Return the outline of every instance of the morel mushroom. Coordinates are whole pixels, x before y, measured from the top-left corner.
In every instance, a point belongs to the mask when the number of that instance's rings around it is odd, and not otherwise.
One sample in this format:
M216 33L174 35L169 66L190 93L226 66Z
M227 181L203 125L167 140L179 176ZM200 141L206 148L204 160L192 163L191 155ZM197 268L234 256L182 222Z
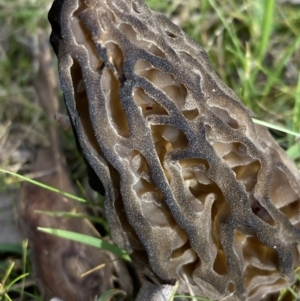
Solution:
M52 26L51 42L58 57L60 78L67 108L79 147L89 167L90 177L96 189L105 189L105 210L114 242L126 250L146 275L156 283L171 283L178 279L180 292L187 292L189 286L195 294L217 299L226 298L233 300L259 300L293 283L295 279L293 268L300 265L300 177L297 169L264 128L253 125L252 114L217 76L211 67L206 52L162 14L153 12L140 0L55 0L49 15Z

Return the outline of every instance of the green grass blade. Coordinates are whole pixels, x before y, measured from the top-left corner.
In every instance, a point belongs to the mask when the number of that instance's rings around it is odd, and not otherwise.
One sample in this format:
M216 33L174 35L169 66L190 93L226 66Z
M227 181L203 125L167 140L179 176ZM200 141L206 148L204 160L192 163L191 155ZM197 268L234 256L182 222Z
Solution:
M300 129L300 76L299 74L297 87L296 94L294 107L293 122L293 130L295 131L299 131Z
M35 210L36 213L54 217L66 217L82 219L88 219L94 222L102 224L102 220L99 218L87 215L88 214L77 213L66 211L55 211L39 210Z
M11 282L10 283L6 288L7 291L9 291L12 286L17 282L22 279L28 276L29 274L30 273L26 273L22 275L21 275L16 278Z
M17 254L21 255L23 252L22 246L21 245L11 244L0 244L0 252L4 252Z
M65 211L52 211L40 210L36 210L34 211L38 214L43 214L48 216L57 217L65 217L82 219L86 219L90 221L95 223L100 224L104 227L107 232L109 232L107 223L104 219L97 217L95 217L80 213L69 212Z
M299 295L290 287L287 288L290 293L292 294L295 299L293 300L297 300L295 301L299 300Z
M281 78L281 74L288 61L289 61L297 48L300 44L300 34L289 47L286 52L285 54L280 61L280 62L277 67L268 79L268 80L263 91L262 95L267 95L270 91L273 85Z
M283 127L277 126L273 124L263 121L253 118L252 117L253 122L260 125L276 130L283 132L287 134L292 135L298 137L300 137L300 133L299 132L295 132L291 130L289 130Z
M81 202L86 202L86 200L84 199L71 194L58 189L47 185L38 181L34 180L16 173L6 170L0 168L0 172L8 174L16 177L23 181L25 181L38 186L45 189L49 190L49 191L57 193L71 199Z
M287 152L288 156L293 160L295 160L299 158L300 156L300 144L299 142L292 145L292 146L288 148L286 152Z
M176 284L175 284L170 297L169 297L168 301L173 301L175 299L176 293L178 289L179 283L180 282L176 281Z
M195 296L181 295L175 295L175 299L180 298L190 299L194 299L202 301L215 301L212 299L210 299L202 297Z
M275 0L263 0L264 4L263 5L264 10L262 22L262 30L261 28L262 35L260 40L258 44L259 44L259 62L262 62L268 48L271 32L272 34L273 24L274 24L273 20L275 5Z
M117 295L121 295L126 296L126 292L123 291L119 289L112 289L108 291L103 294L97 301L110 301L113 296Z
M239 58L240 62L244 65L245 61L244 55L235 32L229 25L226 19L225 18L223 13L219 6L218 6L214 0L208 0L208 1L215 11L220 19L221 19L223 25L226 29L232 41L235 48L235 55Z
M13 287L10 289L11 293L12 291L21 294L23 293L24 296L28 297L33 300L41 301L45 301L45 299L36 295L37 294L32 294L26 291L24 291ZM28 300L24 298L24 299L21 300Z
M101 248L111 252L118 256L127 261L132 261L127 253L116 246L105 241L99 238L94 237L70 231L58 229L46 228L38 227L39 231L53 235L82 243L93 246L97 248Z

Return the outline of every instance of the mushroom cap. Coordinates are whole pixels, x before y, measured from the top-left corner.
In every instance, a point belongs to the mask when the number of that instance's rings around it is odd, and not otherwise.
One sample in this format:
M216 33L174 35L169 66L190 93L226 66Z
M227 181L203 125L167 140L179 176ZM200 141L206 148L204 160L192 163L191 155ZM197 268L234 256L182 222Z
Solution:
M153 12L140 0L55 0L49 15L52 26L51 42L58 57L60 79L66 104L78 146L89 167L89 175L95 189L105 189L105 210L113 241L128 252L139 268L156 283L172 283L176 278L179 282L179 292L188 292L190 287L196 295L225 300L262 300L295 282L294 268L300 265L300 197L299 173L293 163L264 128L254 125L251 118L254 114L244 106L232 90L221 81L212 68L207 55L201 46L194 41L162 14Z

